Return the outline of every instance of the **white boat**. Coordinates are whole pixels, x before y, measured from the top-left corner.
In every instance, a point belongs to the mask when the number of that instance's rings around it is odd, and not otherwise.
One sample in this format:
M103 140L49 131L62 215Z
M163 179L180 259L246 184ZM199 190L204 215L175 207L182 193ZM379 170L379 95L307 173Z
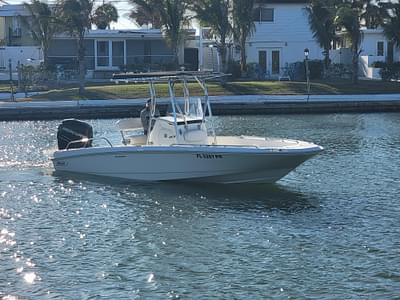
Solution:
M132 74L119 74L113 77L115 81L140 82L149 82L150 94L149 132L145 135L139 119L126 119L116 122L122 135L122 144L113 146L106 138L107 146L92 146L94 139L91 126L80 121L66 120L59 126L58 136L59 150L54 153L53 162L56 172L70 172L140 181L157 181L184 180L217 183L273 183L280 179L305 161L323 150L321 146L305 141L248 136L216 136L212 120L212 114L205 81L216 78L223 74L181 71L175 72ZM155 94L155 85L161 82L168 82L170 98L169 109L165 115L159 116L158 111L159 102ZM203 97L190 97L188 82L197 82L205 92ZM181 83L183 90L183 98L177 99L174 88L177 83Z

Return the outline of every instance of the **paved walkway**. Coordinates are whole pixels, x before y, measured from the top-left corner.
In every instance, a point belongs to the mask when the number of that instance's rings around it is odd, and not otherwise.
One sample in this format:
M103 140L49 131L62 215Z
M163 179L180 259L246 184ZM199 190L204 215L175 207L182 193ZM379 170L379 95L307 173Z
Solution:
M398 94L371 94L349 95L312 95L309 97L306 95L249 95L227 96L210 96L211 103L217 104L236 104L240 103L245 104L278 103L323 103L332 102L339 103L358 102L362 103L367 102L400 102L400 93ZM9 99L0 97L0 108L37 108L41 107L46 108L77 107L86 107L91 106L96 107L121 106L142 105L146 102L147 98L135 99L89 100L42 101L24 101L23 99L19 99L16 101L10 101ZM158 102L163 103L169 102L169 98L160 98Z
M353 95L312 95L308 97L304 95L255 95L233 96L210 96L214 115L230 114L266 114L289 113L311 113L356 112L400 111L400 93L398 94L375 94ZM31 120L77 118L112 118L137 117L147 99L140 99L89 100L45 101L24 101L20 99L13 102L0 99L0 120ZM158 103L164 104L169 103L169 98L161 98Z

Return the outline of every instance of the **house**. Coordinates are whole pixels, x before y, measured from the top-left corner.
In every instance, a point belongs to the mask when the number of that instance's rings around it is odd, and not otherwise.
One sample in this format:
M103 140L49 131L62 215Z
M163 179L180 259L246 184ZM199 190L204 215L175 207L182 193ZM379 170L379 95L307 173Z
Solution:
M109 78L113 72L125 70L137 71L158 70L170 67L173 63L175 58L161 31L157 29L135 29L131 30L89 30L85 36L85 64L87 71L87 78ZM0 69L8 70L10 60L13 70L20 64L38 64L44 60L40 46L32 37L28 24L30 14L24 5L2 5L0 9ZM48 56L50 63L61 70L66 71L64 75L70 78L74 76L73 69L77 69L77 45L76 38L64 33L56 35L50 45ZM196 49L186 48L182 42L178 57L179 63L197 65L198 59L193 60L193 55L198 55ZM195 30L187 30L187 41L195 35ZM187 56L187 62L185 58L185 52Z
M400 48L395 47L393 43L387 39L382 28L379 27L374 29L362 28L361 30L363 38L360 46L359 67L359 76L369 79L381 79L380 72L380 68L373 67L375 62L400 62ZM351 54L349 42L343 37L338 44L335 50L331 51L332 63L344 63L351 64Z
M85 38L85 64L87 71L87 76L97 78L109 78L113 72L125 70L136 71L144 71L154 69L160 69L166 67L174 61L174 57L172 51L168 46L160 30L152 29L137 29L133 30L91 30L86 33ZM61 67L66 70L76 69L77 59L77 45L76 38L66 34L58 34L53 40L50 46L48 57L51 64Z
M0 6L0 69L9 69L9 62L11 62L12 67L15 71L18 62L22 64L29 63L40 63L42 56L41 49L33 39L27 22L30 16L29 12L24 5L21 4L17 5L6 5Z
M292 0L257 0L254 12L255 31L246 44L247 63L253 63L258 64L261 72L265 74L267 78L277 79L281 76L285 75L290 64L304 60L304 49L309 49L309 59L323 59L322 49L314 39L308 21L308 17L306 9L308 1Z

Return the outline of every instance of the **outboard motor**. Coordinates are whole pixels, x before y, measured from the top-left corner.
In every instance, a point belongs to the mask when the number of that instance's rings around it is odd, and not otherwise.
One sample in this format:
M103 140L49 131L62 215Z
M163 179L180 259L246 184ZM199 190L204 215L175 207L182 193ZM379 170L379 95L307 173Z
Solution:
M84 148L91 147L92 145L93 131L92 126L85 122L79 120L73 119L66 119L59 125L57 134L58 148L60 150L66 149L68 146L68 149L77 148ZM87 140L79 141L83 139ZM73 142L78 141L80 142Z

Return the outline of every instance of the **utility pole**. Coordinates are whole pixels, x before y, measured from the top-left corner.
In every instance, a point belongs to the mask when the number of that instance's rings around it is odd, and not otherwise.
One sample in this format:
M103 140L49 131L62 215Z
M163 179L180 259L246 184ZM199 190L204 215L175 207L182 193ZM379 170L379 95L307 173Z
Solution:
M15 101L14 91L13 86L12 69L12 66L11 59L9 59L9 70L10 86L10 99L11 101Z

